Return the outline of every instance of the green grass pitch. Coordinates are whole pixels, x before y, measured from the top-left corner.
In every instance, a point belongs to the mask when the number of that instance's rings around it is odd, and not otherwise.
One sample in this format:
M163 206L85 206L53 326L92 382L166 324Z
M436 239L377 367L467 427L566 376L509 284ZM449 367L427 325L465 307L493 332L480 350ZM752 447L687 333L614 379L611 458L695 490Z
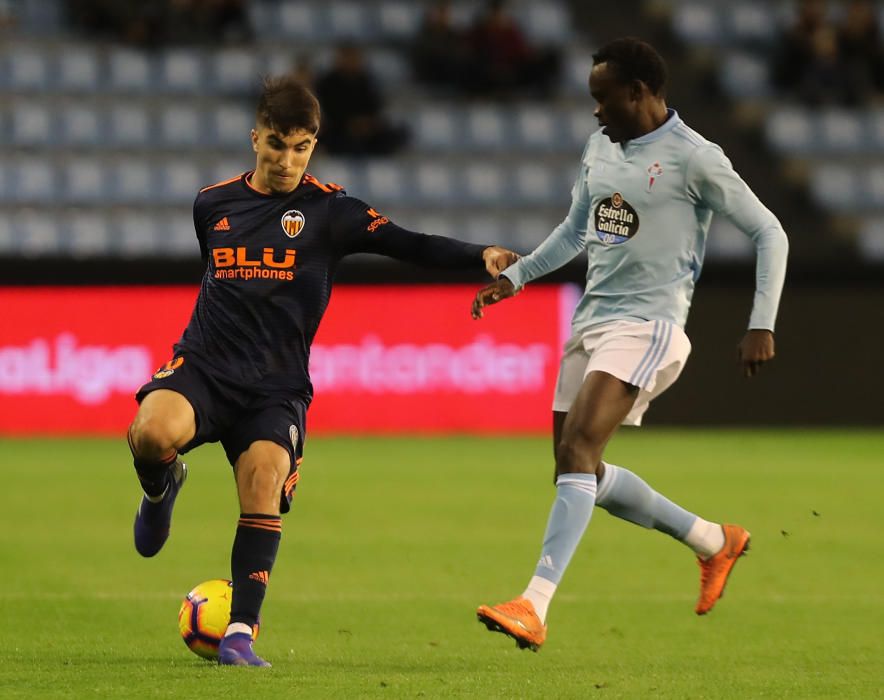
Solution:
M220 449L209 445L189 454L190 478L177 506L171 540L156 558L143 561L132 549L131 529L138 491L124 440L0 440L0 626L0 698L288 697L371 698L835 698L882 697L884 674L884 434L870 431L683 431L646 429L622 432L609 447L608 459L634 469L665 494L706 517L742 523L753 532L752 552L737 565L723 601L704 619L693 615L698 570L688 550L665 536L616 520L598 508L550 611L548 643L538 655L517 650L510 639L488 632L474 618L477 604L499 602L520 593L533 570L553 493L547 438L446 439L316 438L309 441L293 512L284 519L283 541L265 605L263 630L256 649L275 665L271 670L219 668L192 655L177 636L176 616L181 597L199 580L229 576L229 550L238 514L229 472Z

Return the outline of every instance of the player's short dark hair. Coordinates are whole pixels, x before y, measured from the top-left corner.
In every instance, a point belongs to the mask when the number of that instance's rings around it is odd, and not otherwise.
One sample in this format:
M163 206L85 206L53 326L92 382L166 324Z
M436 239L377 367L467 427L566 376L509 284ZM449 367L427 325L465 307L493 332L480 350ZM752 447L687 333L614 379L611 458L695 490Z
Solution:
M602 63L607 63L614 68L618 79L621 83L630 83L637 80L645 83L653 95L663 95L667 79L667 70L665 62L658 52L649 44L634 37L626 37L614 40L600 48L592 57L595 65Z
M320 125L320 105L314 94L293 75L274 76L264 77L263 87L256 111L256 121L259 126L269 127L283 134L288 134L299 129L316 134Z

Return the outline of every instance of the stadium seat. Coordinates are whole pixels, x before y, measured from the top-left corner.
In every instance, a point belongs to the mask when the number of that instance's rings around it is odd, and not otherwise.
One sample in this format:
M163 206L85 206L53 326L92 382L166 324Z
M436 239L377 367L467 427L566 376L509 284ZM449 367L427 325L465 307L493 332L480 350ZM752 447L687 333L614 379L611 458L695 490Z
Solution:
M432 205L448 205L461 202L461 198L470 201L471 194L459 179L460 173L455 174L454 170L451 166L438 162L431 161L420 163L415 167L413 175L416 187L415 197L418 201Z
M199 245L195 234L192 214L189 210L185 211L171 210L160 217L162 230L159 234L158 244L160 248L159 253L164 256L179 258L199 258L200 254Z
M722 43L725 35L720 17L716 7L693 2L686 2L679 5L675 10L673 18L673 28L676 34L683 40L692 44L710 45Z
M744 0L728 8L729 16L725 24L728 30L728 34L733 40L743 44L771 44L780 28L779 20L772 5L756 2L748 2Z
M136 204L153 202L156 198L154 173L149 163L142 159L130 159L126 158L114 164L109 184L108 195L110 203Z
M150 57L144 52L131 49L117 48L111 50L108 57L109 87L118 92L146 92L155 88L154 67Z
M106 138L106 130L103 124L103 113L87 102L67 104L59 113L61 122L59 139L67 146L82 147L94 147L103 146Z
M6 53L7 85L12 92L19 91L38 91L47 89L51 83L47 55L35 46L10 46Z
M857 179L848 167L842 165L828 164L816 168L811 178L811 192L814 198L823 206L834 211L842 211L849 210L858 205L862 197Z
M466 117L466 132L464 136L470 147L478 149L498 149L507 148L512 142L508 121L503 108L488 106L470 108Z
M538 163L522 163L515 169L513 183L515 197L521 202L539 204L554 204L564 200L558 190L555 174L547 167ZM569 198L571 184L569 184L566 193ZM573 170L576 174L576 157ZM566 212L562 211L562 219Z
M203 63L201 54L195 50L174 49L163 51L159 59L160 67L160 88L165 91L176 93L192 94L204 91L206 82L203 73Z
M386 160L371 160L366 165L363 181L365 188L365 199L371 202L373 206L386 206L401 201L408 201L413 194L413 179L405 176L402 166L392 161Z
M506 174L500 167L490 162L479 162L466 165L466 167L460 175L463 180L464 200L470 202L483 205L497 204L505 200L506 188Z
M206 142L207 121L202 112L197 110L193 105L177 104L171 103L163 109L159 120L160 124L159 135L161 141L164 145L176 147L195 147ZM248 131L243 133L247 135Z
M17 101L12 104L10 144L21 146L48 146L55 135L52 113L45 104L35 101Z
M884 209L884 166L877 165L867 169L865 173L861 176L864 181L865 187L865 197L863 203L869 208L880 209Z
M159 181L158 194L161 202L165 204L188 204L192 202L199 189L203 187L206 178L197 166L189 159L177 158L163 163L159 167Z
M53 164L44 159L37 159L22 157L11 174L9 183L13 198L16 202L41 205L53 201L57 194L57 186L56 171Z
M159 217L150 212L139 210L125 210L114 217L114 230L119 232L118 245L118 253L125 258L135 258L143 256L163 255L164 252L159 244L159 233L163 224Z
M151 118L145 108L137 104L117 103L111 107L109 114L109 131L108 136L110 141L114 146L135 148L146 147L153 143L153 131L151 127Z
M461 216L459 220L452 219L450 223L454 225L454 230L447 234L478 244L487 244L505 240L509 243L513 242L511 227L513 222L496 212L492 213L483 213ZM435 233L436 229L430 231Z
M409 40L415 35L419 28L422 20L422 9L413 3L398 1L390 1L380 3L377 13L377 23L380 35L395 40Z
M366 3L360 3L344 0L338 0L337 2L325 4L325 23L332 38L336 40L354 40L362 42L370 38L377 31L373 21L374 17Z
M285 38L294 39L327 40L328 36L328 27L317 17L319 9L306 2L286 2L275 6L275 27L264 27L268 31L272 31ZM274 11L271 9L269 16L273 17Z
M765 97L770 93L769 74L769 68L767 62L759 55L746 52L732 52L724 58L720 73L720 80L723 87L730 96L737 98Z
M790 153L802 153L811 151L815 146L817 140L816 125L811 113L800 108L791 107L774 111L766 121L765 129L768 142L779 151Z
M420 148L448 150L454 147L457 140L462 139L462 116L453 110L439 104L417 109L412 124L415 142Z
M13 233L18 243L17 254L26 257L38 257L58 254L61 248L60 241L59 222L56 217L48 216L42 208L26 208L18 211L13 218Z
M884 110L870 110L866 116L866 136L868 140L868 146L874 149L880 153L884 153Z
M245 149L249 147L250 130L254 127L255 120L254 113L244 107L230 104L225 104L211 110L212 120L206 120L206 129L213 123L213 140L220 146L230 148L236 147Z
M0 256L10 257L18 253L19 244L18 238L10 216L2 216L0 219ZM2 182L0 182L0 197L2 197Z
M248 93L255 90L258 85L262 71L262 67L259 58L252 52L245 49L235 49L229 48L220 50L210 56L207 62L211 76L210 83L214 92L219 92L223 94Z
M557 113L543 107L527 107L519 110L516 115L515 144L530 148L547 151L555 150L563 145L564 130L559 122Z
M62 198L70 204L96 204L104 201L107 191L107 183L103 166L96 158L85 156L78 156L65 163L62 170Z
M858 242L859 249L865 259L880 262L884 262L884 219L879 218L877 219L867 219L860 228Z
M530 40L541 43L552 42L562 42L570 36L570 21L567 8L558 3L550 2L534 3L514 7L514 13Z
M75 258L88 258L106 255L112 246L110 229L106 217L95 211L72 210L64 213L61 218L65 221L66 231L66 244L69 254Z
M58 89L65 92L80 93L85 92L90 93L98 90L101 77L101 65L96 48L85 44L65 45L57 54L57 63L56 72Z
M827 150L843 154L847 154L860 151L867 147L866 135L864 131L862 120L858 112L840 109L831 109L818 113L819 133L821 144Z

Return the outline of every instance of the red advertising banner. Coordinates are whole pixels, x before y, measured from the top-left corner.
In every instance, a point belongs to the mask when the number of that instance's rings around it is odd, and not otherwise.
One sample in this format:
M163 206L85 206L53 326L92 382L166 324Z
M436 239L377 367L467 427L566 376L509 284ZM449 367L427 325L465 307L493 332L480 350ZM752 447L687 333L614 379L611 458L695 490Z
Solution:
M473 322L468 313L475 286L338 286L310 354L315 398L307 418L309 433L508 432L543 432L549 428L551 400L560 351L577 294L571 286L540 286L528 288L518 298L488 309L484 319ZM188 321L197 292L195 287L97 287L93 288L0 288L0 435L123 435L136 410L133 394L171 354L171 348Z

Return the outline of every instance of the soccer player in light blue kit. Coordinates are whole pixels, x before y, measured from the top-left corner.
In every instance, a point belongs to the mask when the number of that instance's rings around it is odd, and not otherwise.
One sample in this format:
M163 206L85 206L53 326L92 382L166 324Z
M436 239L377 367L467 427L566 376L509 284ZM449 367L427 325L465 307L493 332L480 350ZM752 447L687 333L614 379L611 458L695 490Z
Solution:
M732 568L749 543L749 532L740 526L711 523L671 502L628 469L602 461L604 448L620 424L639 425L649 402L672 384L680 373L692 347L683 329L703 259L707 233L713 213L727 217L753 241L757 250L756 291L747 331L737 349L744 373L749 377L774 356L774 324L785 275L788 242L781 224L739 177L720 148L689 128L665 102L666 66L652 46L631 37L613 41L595 54L589 84L601 129L592 134L584 151L566 219L531 253L507 268L496 281L478 292L471 312L480 319L484 307L515 295L524 284L564 265L585 249L588 254L587 284L572 320L573 335L564 348L553 405L556 491L538 564L524 594L509 602L478 608L478 617L489 629L513 636L519 647L537 650L545 642L547 608L597 505L619 518L664 532L695 551L701 571L701 590L695 613L707 614L721 595Z

